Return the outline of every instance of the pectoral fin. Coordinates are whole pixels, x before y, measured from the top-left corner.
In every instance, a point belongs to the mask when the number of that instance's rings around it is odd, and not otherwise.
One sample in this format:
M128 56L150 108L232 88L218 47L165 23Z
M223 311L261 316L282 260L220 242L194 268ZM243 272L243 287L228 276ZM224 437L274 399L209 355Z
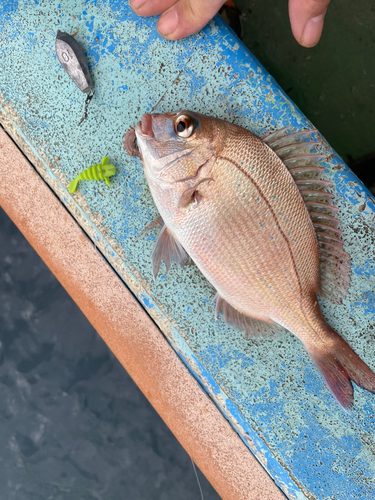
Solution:
M183 192L179 201L179 208L183 208L196 201L197 200L198 186L204 182L209 182L215 180L212 178L203 178L196 182L194 186L187 189Z
M152 262L154 279L156 279L162 261L164 261L167 271L168 272L172 264L176 263L184 267L184 265L188 258L188 257L185 251L178 241L171 235L166 226L164 226L161 231L156 241L151 257Z

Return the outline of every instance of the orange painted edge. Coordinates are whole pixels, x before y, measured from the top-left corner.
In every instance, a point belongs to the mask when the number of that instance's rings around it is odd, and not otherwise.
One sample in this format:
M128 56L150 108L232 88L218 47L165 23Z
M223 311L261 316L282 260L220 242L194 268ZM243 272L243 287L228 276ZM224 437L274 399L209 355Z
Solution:
M173 350L160 331L113 270L98 252L76 222L5 132L0 127L0 160L2 175L0 186L0 204L74 300L194 461L224 500L282 500L286 498L207 395L203 391Z

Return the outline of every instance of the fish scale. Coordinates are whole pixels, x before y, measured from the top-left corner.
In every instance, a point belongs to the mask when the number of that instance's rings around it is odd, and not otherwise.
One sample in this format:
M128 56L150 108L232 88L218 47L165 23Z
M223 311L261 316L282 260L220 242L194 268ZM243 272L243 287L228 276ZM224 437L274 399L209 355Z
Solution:
M264 288L264 282L268 281L268 298L274 302L276 297L283 303L280 297L285 296L285 286L280 271L288 269L289 280L293 279L293 262L291 262L289 248L276 225L285 225L277 216L275 225L271 215L279 210L280 201L274 199L271 193L287 186L297 200L301 200L298 190L292 183L291 176L275 162L269 166L267 161L263 160L269 171L272 167L271 176L277 178L275 187L260 173L255 180L261 189L261 193L253 184L234 164L220 158L211 174L216 182L204 187L202 194L206 210L191 211L185 225L179 228L179 240L212 284L218 288L219 279L223 291L223 273L227 274L226 286L230 291L232 297L236 297L237 308L242 312L259 311L259 299L262 295L260 287ZM315 285L317 273L314 267L304 259L305 253L299 252L302 259L297 257L298 247L293 256L296 261L296 266L307 270L306 280ZM304 236L310 228L311 245L315 245L316 258L318 260L316 239L307 210L303 207L300 215L295 217L300 224L305 224ZM219 251L215 252L202 247L197 227L204 227L204 232L212 230L212 236ZM232 272L238 265L242 265L240 273L247 282L239 287L239 277ZM257 299L255 308L249 303L251 291ZM248 194L245 203L241 193L243 184ZM230 137L228 141L232 148L237 141ZM239 200L228 206L225 200ZM207 261L210 270L204 269L202 264ZM283 265L275 267L272 262L280 263L282 257ZM259 231L259 221L263 221L263 231ZM222 293L223 299L229 299L229 293ZM275 155L272 151L266 150L267 156ZM269 306L263 304L263 308L269 313ZM198 219L204 219L206 224L199 224ZM232 153L224 149L222 156ZM224 251L219 250L225 241ZM254 286L254 280L258 281L258 287ZM305 246L306 241L301 241L300 245ZM256 272L262 277L257 279ZM284 175L279 176L279 169ZM261 186L262 176L265 181ZM262 192L267 200L262 199ZM294 289L299 288L295 282ZM218 226L217 220L222 221ZM191 235L195 235L191 242Z
M172 263L184 264L188 254L203 274L217 290L216 313L222 314L227 323L254 337L274 332L276 324L290 330L303 344L338 402L346 409L353 405L353 390L350 380L375 393L375 375L347 344L324 320L317 299L317 294L322 294L338 303L348 290L350 276L350 259L344 249L337 228L339 221L331 215L337 211L328 201L334 196L326 191L330 183L319 178L322 168L317 165L322 156L313 152L320 142L307 140L317 131L291 133L286 129L270 134L262 140L244 129L220 120L188 111L175 113L143 115L141 123L126 134L124 144L129 154L141 156L151 193L165 225L158 238L152 255L155 278L163 259L168 270ZM276 152L290 165L290 172ZM136 137L139 151L133 145ZM298 177L297 184L293 177L293 171Z
M209 281L219 290L222 297L236 307L239 312L252 316L270 318L292 331L303 341L306 333L305 315L301 314L301 293L311 301L304 300L305 314L315 308L308 302L315 301L313 294L317 289L318 252L316 238L308 212L301 201L301 197L289 173L273 151L263 145L261 141L248 133L238 137L238 129L234 128L235 136L229 134L227 140L229 148L225 147L212 173L215 182L205 186L201 192L203 199L197 210L187 211L187 216L180 227L174 227L172 222L167 219L182 245ZM301 210L291 213L287 227L300 227L301 238L289 238L286 244L278 225L285 232L285 224L275 214L291 200L300 202ZM251 161L249 170L255 173L253 182L231 162L223 158L239 155L244 165ZM309 331L309 341L320 342L320 319L312 315L316 323L314 331ZM252 150L260 148L260 154L254 155L258 161L246 158L244 145L250 137ZM243 184L250 195L246 205L238 190ZM202 236L209 233L212 247L202 244ZM288 283L295 292L291 293L285 285L284 269L286 269ZM260 220L264 220L265 236L258 228ZM313 257L304 250L308 244L314 249ZM275 196L282 191L286 196ZM302 283L308 284L301 292ZM316 265L312 265L315 256ZM305 328L299 327L302 322ZM297 268L301 271L297 276Z

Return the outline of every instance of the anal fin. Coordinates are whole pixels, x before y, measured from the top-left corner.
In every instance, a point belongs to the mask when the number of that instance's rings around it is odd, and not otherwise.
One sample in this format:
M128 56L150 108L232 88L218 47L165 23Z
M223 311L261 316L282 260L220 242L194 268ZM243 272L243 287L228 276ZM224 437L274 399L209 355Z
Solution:
M267 318L261 319L254 318L241 313L234 308L217 293L215 297L216 302L215 315L216 319L218 315L222 315L226 324L239 330L244 333L244 338L258 338L278 334L284 329Z

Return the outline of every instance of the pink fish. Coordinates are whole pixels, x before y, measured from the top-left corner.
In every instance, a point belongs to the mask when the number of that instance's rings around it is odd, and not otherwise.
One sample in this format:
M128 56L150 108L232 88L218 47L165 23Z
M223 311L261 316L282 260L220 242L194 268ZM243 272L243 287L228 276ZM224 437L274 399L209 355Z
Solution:
M141 122L126 134L124 144L129 154L140 156L152 195L164 223L152 255L154 276L156 277L162 260L168 268L174 263L184 264L188 254L216 290L216 313L223 314L225 321L251 337L272 333L275 325L281 325L300 339L338 402L345 408L353 406L353 388L350 381L375 393L375 374L324 320L317 301L317 294L337 303L345 296L350 280L350 258L343 248L335 208L329 203L333 196L325 189L333 184L319 178L324 168L318 165L323 156L313 153L319 143L310 140L314 131L291 133L287 128L273 133L261 139L242 128L218 119L187 111L176 113L143 115Z

